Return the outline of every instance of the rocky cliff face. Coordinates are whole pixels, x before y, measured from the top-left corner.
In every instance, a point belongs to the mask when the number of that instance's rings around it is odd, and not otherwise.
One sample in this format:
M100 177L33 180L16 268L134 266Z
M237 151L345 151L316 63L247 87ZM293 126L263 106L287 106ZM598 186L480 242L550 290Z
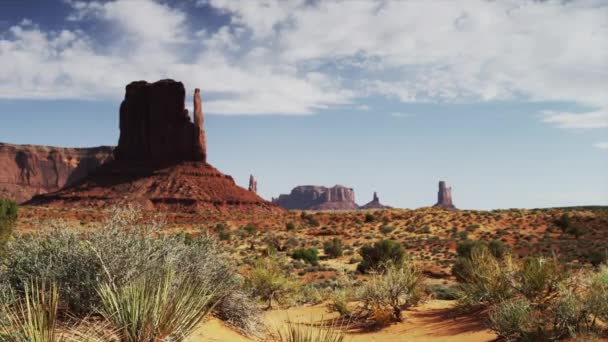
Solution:
M354 189L338 185L330 188L319 186L306 185L308 186L298 186L293 189L290 194L283 194L272 201L285 209L308 210L350 210L357 209L358 205L355 202Z
M388 209L392 207L384 205L380 202L376 192L374 192L372 201L358 208L361 209Z
M112 147L105 146L90 148L69 148L29 145L16 145L0 143L0 197L14 200L20 203L28 200L35 195L59 190L65 186L70 186L81 180L100 165L112 158Z
M205 135L204 136L202 105L198 88L194 94L194 122L191 121L184 107L185 91L182 83L171 80L163 80L155 83L133 82L126 87L125 98L120 107L120 141L114 152L114 160L104 164L75 185L66 187L60 191L36 196L27 203L34 205L88 207L109 207L134 203L145 209L195 212L209 210L248 212L282 212L281 208L262 199L253 192L237 186L231 176L222 173L206 162Z
M453 205L452 198L451 187L447 187L445 181L440 181L439 183L438 198L437 203L433 207L437 207L450 210L454 210L458 209Z
M194 93L194 124L190 119L185 104L185 89L183 83L170 80L162 80L154 83L150 83L143 81L131 82L126 88L125 98L120 107L120 136L118 145L114 152L114 156L116 160L168 162L181 161L206 161L205 137L203 128L202 107L199 90Z

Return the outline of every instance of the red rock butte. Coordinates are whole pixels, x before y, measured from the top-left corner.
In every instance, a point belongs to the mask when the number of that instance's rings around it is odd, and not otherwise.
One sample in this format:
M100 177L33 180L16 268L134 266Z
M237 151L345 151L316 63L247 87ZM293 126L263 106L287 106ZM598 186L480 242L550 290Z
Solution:
M101 208L127 204L135 204L147 209L195 212L210 209L245 212L281 212L282 208L259 197L256 193L237 186L232 177L222 173L206 162L207 157L200 90L196 89L194 95L194 123L190 118L185 107L185 89L183 83L170 80L162 80L154 83L139 81L130 83L126 88L125 98L120 107L120 136L118 145L114 150L114 159L100 166L83 179L58 191L33 197L27 204L35 205Z

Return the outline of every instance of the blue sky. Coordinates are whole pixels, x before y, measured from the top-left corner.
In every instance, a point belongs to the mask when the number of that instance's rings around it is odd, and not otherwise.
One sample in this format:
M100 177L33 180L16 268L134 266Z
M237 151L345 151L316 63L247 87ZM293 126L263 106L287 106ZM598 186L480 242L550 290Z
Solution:
M434 204L438 180L445 180L452 186L456 205L463 208L541 207L608 203L608 1L551 2L521 1L354 1L196 0L174 1L119 0L115 1L0 1L0 142L71 146L115 145L118 135L118 108L126 84L132 80L172 78L183 81L191 94L194 87L202 88L210 162L244 186L250 172L258 178L260 194L268 199L301 184L346 185L355 188L358 203L365 204L376 190L385 204L412 208Z

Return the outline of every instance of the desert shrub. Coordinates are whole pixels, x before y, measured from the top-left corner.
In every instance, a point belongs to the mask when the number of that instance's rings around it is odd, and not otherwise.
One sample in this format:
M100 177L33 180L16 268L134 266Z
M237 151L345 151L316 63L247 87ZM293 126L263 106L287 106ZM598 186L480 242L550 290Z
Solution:
M296 227L296 226L293 222L289 222L285 224L286 228L287 231L291 231L295 229Z
M517 299L500 303L491 309L489 314L490 328L497 333L498 336L508 340L522 340L529 334L534 325L533 322L533 311L530 303L524 299Z
M510 257L506 257L504 261L499 261L489 252L487 248L473 248L469 258L459 258L460 268L457 277L462 281L462 288L464 295L464 302L472 304L477 304L481 303L486 305L501 302L512 297L514 291L511 280L514 270L514 266Z
M390 308L394 320L398 321L402 321L402 310L414 305L420 301L423 292L421 284L422 278L420 270L409 259L404 259L401 265L388 264L383 273L375 275L367 282L362 286L359 296L360 301L369 309L380 308Z
M334 238L330 240L325 242L323 246L324 252L328 257L335 258L339 257L343 255L343 247L342 240L338 238Z
M99 294L101 298L100 312L105 319L110 322L122 342L131 342L169 340L181 340L188 336L199 322L210 313L219 300L220 289L208 279L194 276L182 278L175 285L176 273L169 268L159 277L150 273L146 273L141 277L121 286L110 283L102 284L99 288Z
M220 233L226 231L228 229L228 225L225 223L219 223L215 225L214 230L216 233Z
M98 296L96 290L100 278L105 278L101 264L95 254L78 235L64 230L55 230L50 233L18 236L6 246L7 254L0 262L0 281L5 282L20 295L25 296L30 279L37 279L48 282L54 282L59 286L60 296L71 312L77 315L84 315L93 311L98 302Z
M222 298L214 309L214 316L221 320L245 335L254 335L263 330L264 325L262 319L262 314L257 302L248 294L243 291L230 291Z
M362 260L357 267L357 271L364 273L371 270L384 269L387 263L391 262L397 265L403 264L405 256L405 251L401 245L397 242L392 240L383 240L377 242L372 245L366 245L362 246L359 252L362 258Z
M595 318L599 318L605 322L608 322L608 266L603 266L598 272L590 275L589 278L589 289L586 295L585 306L590 313Z
M585 234L586 230L586 229L580 226L576 225L571 225L571 226L567 228L566 233L571 235L577 239L578 239L583 235Z
M420 233L425 234L430 234L431 232L431 230L429 226L424 226L420 231Z
M461 298L462 294L458 286L449 286L441 284L426 285L426 292L431 294L435 299L444 300L455 300Z
M593 250L589 252L587 256L587 260L594 266L598 266L608 261L608 249L603 249L605 250Z
M140 224L141 214L133 210L127 209L114 211L102 229L92 233L82 234L68 231L61 222L56 222L51 232L17 236L7 244L7 257L0 259L0 284L10 285L19 296L23 296L28 279L37 279L57 284L62 303L61 308L69 314L82 317L91 314L101 304L101 299L96 289L100 282L112 284L121 287L145 276L150 279L159 278L167 267L176 270L173 280L175 285L187 278L209 281L222 291L218 294L218 298L230 298L227 294L241 291L242 281L216 241L206 234L192 239L181 234L169 236L160 233L158 224ZM219 317L224 313L218 311L225 306L218 305L215 310ZM244 316L240 322L256 318L252 316ZM244 330L250 325L246 324L236 328Z
M392 226L385 224L379 228L380 232L386 235L392 232L395 228Z
M296 323L288 320L283 329L279 329L276 331L277 341L282 342L344 342L346 336L343 331L343 327L336 325L331 325L327 327L316 327L313 322L307 323Z
M488 244L488 248L490 252L494 257L498 258L502 258L508 250L508 248L502 241L498 240L493 240Z
M567 231L572 225L572 220L569 214L565 213L564 213L557 219L554 222L555 225L563 231L561 232L567 232Z
M229 241L231 238L231 233L228 231L220 231L218 234L218 239L224 241Z
M564 273L556 259L554 258L531 257L525 259L516 274L518 282L518 291L523 295L530 300L538 299L542 296L546 296L550 295L556 291L560 280L564 277Z
M468 258L472 257L471 256L471 252L475 249L479 248L483 248L485 245L482 241L472 240L467 240L469 239L461 241L457 245L456 252L459 257Z
M474 225L470 225L465 228L466 231L469 232L473 232L481 227L479 226L481 225L475 224Z
M253 223L249 223L242 227L242 229L250 235L254 235L257 233L258 229L257 225Z
M307 212L302 212L301 217L310 227L318 227L320 226L320 222L316 219L314 215L306 213Z
M10 200L4 199L0 199L0 255L6 242L12 233L13 227L17 219L18 213L18 207L16 202Z
M348 289L341 289L333 291L330 297L329 311L338 312L341 317L349 317L353 312L349 305L350 294Z
M462 240L467 240L468 238L468 232L464 231L463 231L456 233L456 237Z
M318 254L318 250L314 248L300 248L295 250L294 250L291 255L292 258L298 260L302 260L312 265L318 265L318 261L319 259Z
M247 276L246 281L247 286L255 296L268 303L267 309L272 309L273 300L279 302L289 293L295 289L296 284L292 282L283 270L278 260L268 257L257 261L252 269Z
M366 213L368 214L365 214L364 221L366 223L371 223L376 221L376 216L370 213Z

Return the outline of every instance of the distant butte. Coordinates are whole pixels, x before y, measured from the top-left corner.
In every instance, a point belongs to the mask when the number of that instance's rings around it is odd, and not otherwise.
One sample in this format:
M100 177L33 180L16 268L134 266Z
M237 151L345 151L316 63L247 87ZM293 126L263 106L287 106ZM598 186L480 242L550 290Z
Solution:
M378 196L376 192L374 192L372 201L358 208L361 209L389 209L392 207L384 205L380 202L380 201Z
M127 85L124 99L120 107L120 136L118 145L114 150L114 160L104 164L79 181L56 192L36 196L27 203L34 205L80 207L106 207L134 203L145 209L153 209L177 211L197 211L209 209L245 212L281 212L281 208L259 197L256 193L237 186L232 177L222 173L207 163L207 156L200 91L196 89L194 93L194 123L190 118L185 107L185 89L182 83L171 80L163 80L153 83L138 81Z
M321 186L305 185L296 187L288 194L282 194L277 198L272 201L285 209L306 210L354 210L359 208L355 201L354 189L339 185L329 188Z
M437 203L433 207L443 208L449 210L457 210L452 201L452 196L451 187L447 187L445 181L439 181L438 198Z

